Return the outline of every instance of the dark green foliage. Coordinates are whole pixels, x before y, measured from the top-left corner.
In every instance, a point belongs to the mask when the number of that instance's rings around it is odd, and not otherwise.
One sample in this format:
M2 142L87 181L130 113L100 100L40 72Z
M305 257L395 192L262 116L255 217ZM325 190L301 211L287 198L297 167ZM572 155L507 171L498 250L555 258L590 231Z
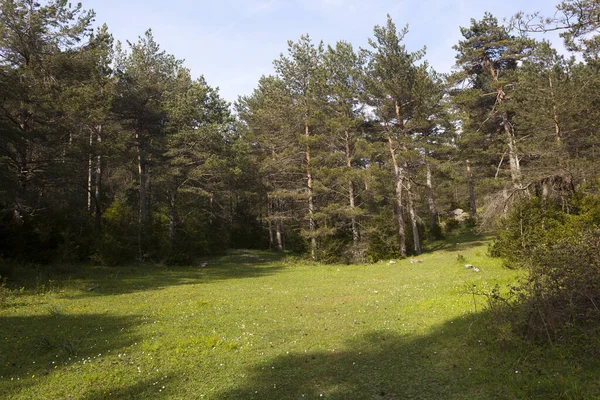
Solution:
M103 231L100 240L100 244L94 257L94 259L104 265L111 266L134 260L137 253L138 235L137 237L136 222L137 216L133 207L129 205L123 200L116 199L107 210L103 213Z
M521 285L513 290L516 300L511 306L512 312L507 314L516 328L528 337L556 342L570 340L597 327L600 322L600 250L598 238L600 233L600 197L596 195L586 195L569 201L568 213L566 207L536 198L516 206L506 219L497 239L491 248L491 253L504 257L509 266L527 269L528 275Z

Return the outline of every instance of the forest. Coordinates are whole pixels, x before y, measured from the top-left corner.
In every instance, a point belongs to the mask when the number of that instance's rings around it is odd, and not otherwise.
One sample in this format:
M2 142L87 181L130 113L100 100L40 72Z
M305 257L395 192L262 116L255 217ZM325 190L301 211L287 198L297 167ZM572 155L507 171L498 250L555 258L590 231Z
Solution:
M230 104L204 77L161 48L150 28L134 41L119 42L85 5L59 0L0 0L0 338L0 390L10 398L204 398L276 399L293 398L598 398L600 394L600 162L600 0L563 0L552 15L516 13L504 22L489 13L473 18L454 45L455 64L451 73L438 73L428 64L426 48L407 49L408 26L397 25L390 15L375 28L364 49L347 42L323 43L306 34L292 40L273 63L273 74L261 76L253 91ZM564 46L558 49L547 39L549 32L559 33Z
M194 79L182 61L160 49L150 29L134 42L115 42L106 25L93 30L94 12L61 0L39 3L32 0L1 0L0 5L0 253L5 277L21 264L96 263L108 266L136 262L183 264L230 249L265 249L298 254L323 263L361 263L422 254L423 245L444 237L461 223L481 232L495 232L498 237L489 250L514 266L540 266L560 275L576 269L575 278L598 283L597 235L600 210L598 157L600 112L599 3L591 0L569 0L558 4L554 17L518 14L503 23L489 13L460 30L463 38L455 45L456 63L452 74L437 74L427 62L425 48L409 51L402 42L410 30L397 27L390 17L374 29L367 48L356 49L346 41L326 45L303 34L273 63L275 74L261 77L253 93L229 104L202 78ZM559 30L569 54L560 54L548 41L531 39L533 33ZM584 251L589 263L579 269L554 265L558 256L565 263L580 263Z

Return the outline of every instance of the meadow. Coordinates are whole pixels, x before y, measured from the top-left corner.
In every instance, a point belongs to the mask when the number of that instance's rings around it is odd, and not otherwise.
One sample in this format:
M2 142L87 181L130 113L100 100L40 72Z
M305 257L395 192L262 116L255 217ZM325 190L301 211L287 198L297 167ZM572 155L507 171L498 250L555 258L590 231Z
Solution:
M493 321L484 297L473 295L473 288L488 290L497 284L506 288L523 274L503 267L501 260L487 257L488 239L467 234L434 244L418 261L409 259L365 265L322 265L266 252L237 250L192 266L137 265L124 267L65 268L60 274L35 278L36 272L21 278L23 286L3 287L0 314L0 391L6 399L104 399L109 398L222 399L567 399L600 398L600 363L594 355L579 348L524 342ZM466 262L480 268L479 273L464 267Z

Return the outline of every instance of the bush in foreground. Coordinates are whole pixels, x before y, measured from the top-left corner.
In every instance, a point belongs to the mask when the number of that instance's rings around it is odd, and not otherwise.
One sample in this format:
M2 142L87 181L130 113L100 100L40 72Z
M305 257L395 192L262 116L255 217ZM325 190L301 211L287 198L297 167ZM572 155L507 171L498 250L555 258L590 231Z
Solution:
M532 339L546 339L551 342L571 341L598 328L600 324L600 201L596 196L587 195L579 199L572 199L568 207L536 199L519 204L505 220L503 228L491 249L491 254L504 257L508 266L526 268L528 272L526 279L518 286L511 289L512 302L496 293L489 297L504 318L508 318L517 331ZM499 303L505 304L498 308Z

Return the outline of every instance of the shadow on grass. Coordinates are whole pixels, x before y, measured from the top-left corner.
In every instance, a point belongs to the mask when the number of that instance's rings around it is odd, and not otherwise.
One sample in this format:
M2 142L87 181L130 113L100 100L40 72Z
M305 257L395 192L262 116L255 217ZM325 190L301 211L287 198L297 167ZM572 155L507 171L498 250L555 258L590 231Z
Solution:
M173 286L206 283L220 280L254 278L276 274L285 268L278 262L284 258L282 254L263 251L243 250L232 250L228 254L217 257L202 259L192 266L176 266L152 264L109 267L93 266L95 267L83 266L70 274L59 274L41 280L32 275L12 284L16 287L23 286L30 288L42 285L42 290L59 291L66 288L79 290L79 294L69 294L68 297L75 298L121 294L143 291L156 290Z
M426 252L447 251L463 251L472 248L488 244L492 237L484 234L478 234L471 230L464 229L453 234L443 240L433 242L425 245L424 248Z
M177 385L182 380L178 377L174 376L165 376L157 375L157 376L141 380L130 386L123 385L93 390L87 393L82 399L85 400L103 400L108 398L125 399L150 399L158 397L167 397L160 395L164 392L173 392L172 388Z
M135 317L118 317L94 314L90 315L66 315L57 313L53 315L19 316L15 317L7 316L0 317L0 377L0 392L17 394L23 388L35 385L37 381L65 368L71 368L84 362L97 364L105 362L101 356L121 351L140 339L132 334L133 328L142 321ZM8 388L1 389L4 383L10 384Z
M562 398L585 399L600 398L599 374L600 362L591 355L568 356L554 348L533 348L523 343L508 343L484 336L489 322L489 315L481 314L449 321L426 336L399 335L385 331L375 331L348 341L342 349L328 349L279 356L247 371L247 377L233 389L224 391L215 398L222 399L382 399L557 399Z

